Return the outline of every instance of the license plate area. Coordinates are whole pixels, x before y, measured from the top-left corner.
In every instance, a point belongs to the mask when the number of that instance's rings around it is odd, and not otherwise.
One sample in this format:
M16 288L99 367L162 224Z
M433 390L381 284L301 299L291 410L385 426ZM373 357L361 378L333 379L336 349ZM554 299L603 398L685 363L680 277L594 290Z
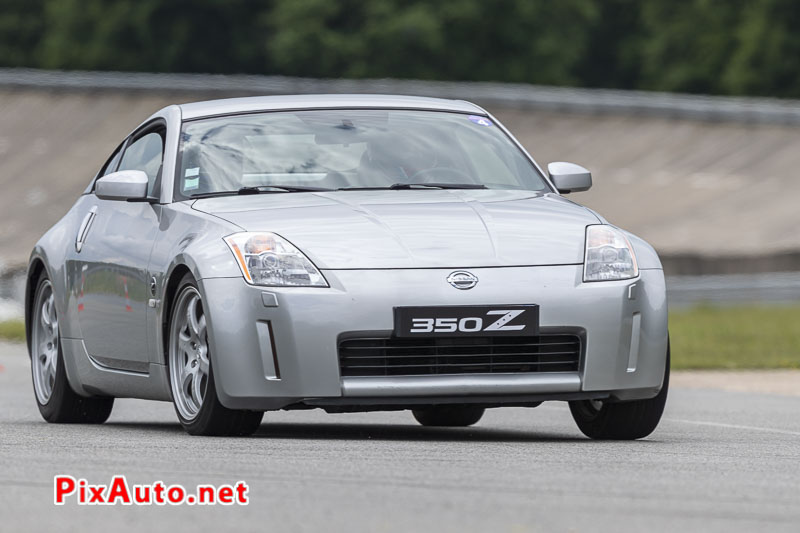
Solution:
M534 303L524 305L495 305L394 307L394 336L401 338L439 337L500 336L539 336L539 306Z

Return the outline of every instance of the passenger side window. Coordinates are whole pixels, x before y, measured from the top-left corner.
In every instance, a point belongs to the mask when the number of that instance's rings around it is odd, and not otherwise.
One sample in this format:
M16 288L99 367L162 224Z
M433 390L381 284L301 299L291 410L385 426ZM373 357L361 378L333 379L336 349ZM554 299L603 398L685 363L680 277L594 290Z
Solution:
M149 181L148 188L148 195L152 196L160 174L163 157L164 145L164 130L147 133L130 144L124 152L118 170L140 170L146 173Z

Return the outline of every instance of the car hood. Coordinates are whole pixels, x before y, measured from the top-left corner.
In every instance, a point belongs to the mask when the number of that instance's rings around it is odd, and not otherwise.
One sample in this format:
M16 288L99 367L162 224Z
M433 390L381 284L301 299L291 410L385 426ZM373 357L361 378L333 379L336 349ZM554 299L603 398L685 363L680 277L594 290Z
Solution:
M428 190L348 191L313 193L283 193L211 198L194 201L193 208L222 218L248 231L269 231L281 235L300 249L321 269L430 268L463 268L489 266L523 266L583 263L585 226L600 222L589 210L552 193L543 194L527 191L481 190Z

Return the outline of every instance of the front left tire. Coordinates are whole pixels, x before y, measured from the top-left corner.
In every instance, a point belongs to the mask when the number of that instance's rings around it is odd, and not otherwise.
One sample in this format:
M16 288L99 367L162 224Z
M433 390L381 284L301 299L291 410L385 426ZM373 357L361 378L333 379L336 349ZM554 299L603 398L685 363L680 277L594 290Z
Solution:
M221 404L217 396L213 368L210 358L206 319L203 306L203 301L194 278L188 273L180 282L172 309L169 328L168 360L171 390L176 413L182 426L189 434L209 436L244 436L253 434L260 426L264 412L227 409Z
M33 386L38 409L45 420L51 423L67 423L100 424L107 420L113 408L114 397L83 397L74 392L69 384L64 365L54 287L44 272L39 279L34 297L34 305L29 326L31 334L30 351Z
M661 390L656 396L650 399L608 403L600 401L586 400L568 402L574 420L583 434L592 439L601 440L633 440L643 438L651 434L659 424L664 410L668 394L670 373L670 349L668 341L666 357L666 366Z

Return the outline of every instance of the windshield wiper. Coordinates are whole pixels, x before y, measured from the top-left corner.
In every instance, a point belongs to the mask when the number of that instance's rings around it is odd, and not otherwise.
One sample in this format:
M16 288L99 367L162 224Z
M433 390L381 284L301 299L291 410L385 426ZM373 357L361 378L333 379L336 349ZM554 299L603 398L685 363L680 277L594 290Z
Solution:
M333 191L334 189L316 187L294 186L280 186L264 185L266 186L242 187L237 190L221 191L193 194L188 197L194 199L210 198L222 196L243 195L296 192L320 192ZM388 186L360 187L346 187L335 189L339 191L378 190L409 190L418 188L423 189L487 189L486 185L478 184L440 183L396 183Z
M266 193L305 192L319 192L330 191L333 189L316 187L292 186L278 186L266 185L268 186L242 187L237 190L219 191L204 193L191 194L189 198L198 199L216 197L220 196L241 195L249 195Z
M465 183L461 184L457 183L397 183L388 187L393 190L410 189L417 187L444 189L488 189L484 184L471 184Z
M450 189L488 189L485 185L480 184L440 183L397 183L387 186L363 187L347 187L336 189L340 190L408 190L416 188Z

